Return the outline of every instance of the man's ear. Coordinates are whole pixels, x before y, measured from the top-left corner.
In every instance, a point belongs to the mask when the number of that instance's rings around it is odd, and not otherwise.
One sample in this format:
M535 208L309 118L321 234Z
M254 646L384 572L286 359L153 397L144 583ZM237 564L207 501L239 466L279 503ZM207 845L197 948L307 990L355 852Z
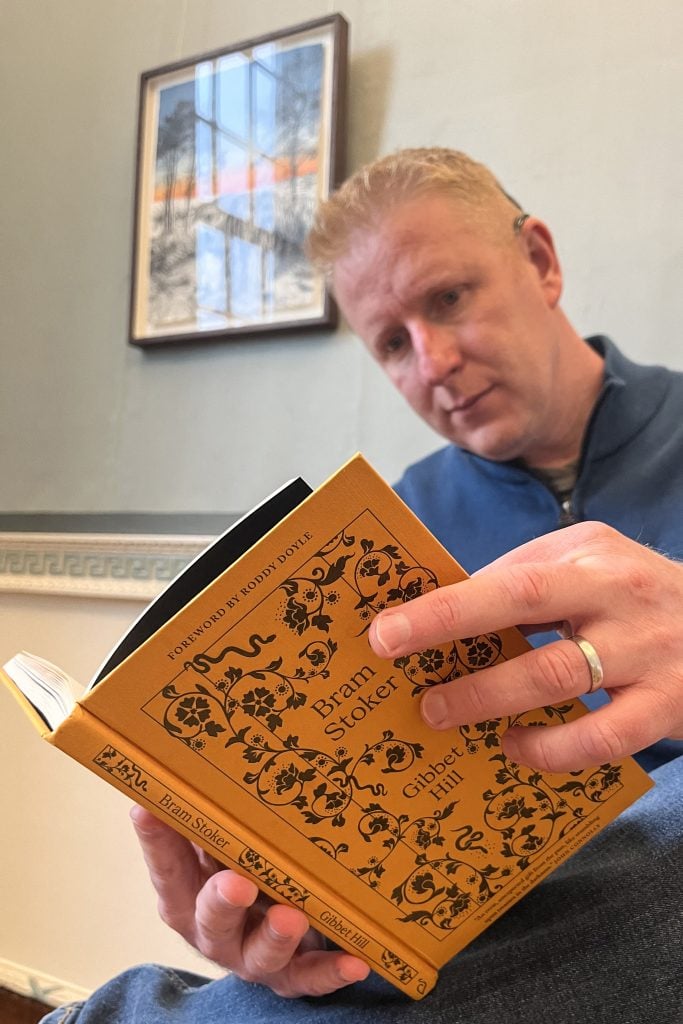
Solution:
M554 309L558 304L561 296L563 282L562 273L551 232L545 224L537 218L529 217L523 225L520 234L520 241L526 253L528 259L534 268L540 281L550 307Z

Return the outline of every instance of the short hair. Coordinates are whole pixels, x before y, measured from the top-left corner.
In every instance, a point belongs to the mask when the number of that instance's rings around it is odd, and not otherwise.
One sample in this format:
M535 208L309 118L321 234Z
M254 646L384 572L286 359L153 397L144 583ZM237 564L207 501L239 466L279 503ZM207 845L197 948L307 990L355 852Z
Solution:
M450 196L468 206L483 223L500 225L503 204L511 204L518 212L523 209L506 191L488 168L460 151L440 147L403 149L363 166L344 182L338 190L319 206L307 239L307 253L315 265L329 272L337 260L346 254L352 232L377 222L385 212L393 206L427 194L441 194Z

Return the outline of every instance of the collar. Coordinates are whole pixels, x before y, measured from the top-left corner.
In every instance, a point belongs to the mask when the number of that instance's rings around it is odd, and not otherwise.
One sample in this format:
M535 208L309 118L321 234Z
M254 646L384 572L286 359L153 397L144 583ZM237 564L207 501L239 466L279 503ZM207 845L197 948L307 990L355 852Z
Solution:
M659 410L671 385L671 372L662 366L645 366L633 362L623 355L614 343L603 334L585 338L586 342L603 358L605 365L603 385L588 423L579 468L579 473L586 462L603 459L613 454L633 439L647 424ZM533 478L521 462L495 462L462 450L464 455L485 474L520 484L528 483Z
M645 366L633 362L623 355L609 338L598 334L585 340L604 359L605 365L604 383L587 427L582 459L603 459L613 454L633 439L659 411L671 386L671 372L662 366Z

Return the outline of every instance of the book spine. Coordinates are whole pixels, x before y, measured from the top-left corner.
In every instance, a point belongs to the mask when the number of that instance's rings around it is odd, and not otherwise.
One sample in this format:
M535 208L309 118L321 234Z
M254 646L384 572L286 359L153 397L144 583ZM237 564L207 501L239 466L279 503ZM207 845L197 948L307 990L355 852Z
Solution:
M420 999L432 989L437 979L437 970L402 942L387 936L375 923L363 917L343 897L297 867L283 853L257 835L243 822L219 807L149 754L105 724L79 704L69 717L55 732L45 736L50 742L159 817L168 821L175 829L228 867L250 876L263 892L279 902L286 902L304 911L314 927L341 947L364 960L378 973L414 999Z

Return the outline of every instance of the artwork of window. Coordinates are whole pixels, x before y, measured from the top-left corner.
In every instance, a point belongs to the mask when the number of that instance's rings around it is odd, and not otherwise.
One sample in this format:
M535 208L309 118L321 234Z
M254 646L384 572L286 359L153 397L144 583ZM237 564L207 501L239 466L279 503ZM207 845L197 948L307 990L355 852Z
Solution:
M137 345L194 341L334 325L337 313L321 273L312 267L303 246L317 206L338 183L343 172L343 117L347 24L338 14L141 75L141 87L130 340Z

